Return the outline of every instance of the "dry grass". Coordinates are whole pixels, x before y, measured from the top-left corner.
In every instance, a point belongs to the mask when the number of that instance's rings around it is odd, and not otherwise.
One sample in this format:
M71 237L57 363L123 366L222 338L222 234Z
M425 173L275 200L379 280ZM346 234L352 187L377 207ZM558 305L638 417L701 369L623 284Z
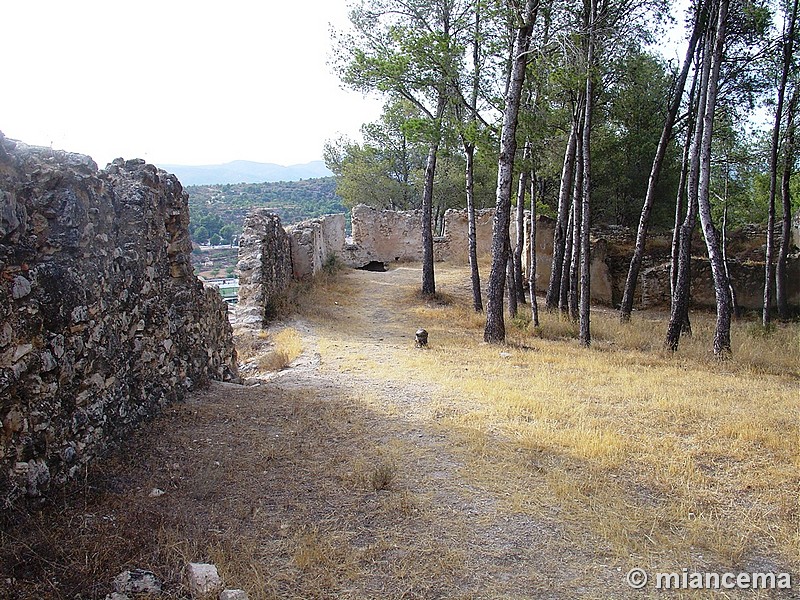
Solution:
M533 332L524 318L508 324L509 342L500 348L481 342L484 319L471 310L461 272L444 268L437 272L440 288L454 289L443 303L418 298L412 285L388 300L387 314L409 314L430 332L431 345L427 352L392 352L390 361L356 348L336 364L356 373L369 372L381 380L433 382L439 390L423 418L431 419L462 448L465 479L486 492L506 490L506 509L544 519L555 510L580 547L592 539L620 562L664 569L670 565L739 568L766 563L797 571L800 566L800 398L798 394L800 341L798 324L782 326L765 336L748 321L733 324L733 359L720 363L712 355L713 315L693 314L694 337L684 339L676 355L663 349L664 321L639 314L630 325L620 325L615 311L593 311L593 346L589 351L578 347L576 325L553 314L543 313L541 327Z
M617 324L615 313L593 312L593 348L580 348L573 325L545 312L537 332L522 318L509 327L509 344L493 347L482 342L483 318L469 309L466 270L436 265L441 297L432 301L417 298L418 271L403 266L388 273L345 273L321 278L293 300L314 331L236 332L241 361L257 362L277 348L320 352L322 364L314 370L295 369L258 387L216 386L193 401L166 411L40 514L11 516L0 537L0 598L103 598L117 572L132 567L152 568L165 582L165 599L186 596L181 574L187 561L215 561L228 586L246 588L251 598L630 598L622 577L632 566L661 570L800 570L800 422L798 325L783 327L765 336L746 323L735 323L733 359L720 363L710 355L713 319L695 314L694 333L674 356L661 348L665 324L640 314L628 328ZM413 332L422 325L430 332L430 347L414 349ZM694 591L673 597L716 598L720 595ZM168 492L159 498L147 497L153 486ZM647 589L636 597L657 597Z
M287 367L302 353L303 349L302 340L300 334L295 329L289 328L283 328L272 336L272 340L273 346L271 350L258 358L258 366L261 371L277 371Z
M684 340L677 355L662 350L664 324L641 317L628 326L619 325L615 314L596 311L593 318L594 347L588 351L577 346L573 324L546 313L536 337L523 328L511 328L508 346L496 347L481 343L482 319L465 316L463 307L418 307L415 311L433 332L431 352L400 356L407 371L438 382L450 397L441 398L437 410L448 415L440 421L447 430L460 432L476 468L468 470L475 481L487 487L504 486L510 472L530 483L529 493L539 500L528 509L535 515L559 505L562 519L603 538L619 557L669 555L678 565L707 550L705 560L738 566L770 555L797 569L800 552L800 476L800 404L798 394L799 339L797 325L783 326L767 337L756 335L747 323L736 323L733 331L734 357L721 364L710 353L713 319L705 314L694 316L694 338Z
M245 375L251 376L258 373L265 373L279 371L287 367L303 353L303 343L300 333L292 327L279 327L272 330L255 330L247 328L236 329L234 337L240 364Z

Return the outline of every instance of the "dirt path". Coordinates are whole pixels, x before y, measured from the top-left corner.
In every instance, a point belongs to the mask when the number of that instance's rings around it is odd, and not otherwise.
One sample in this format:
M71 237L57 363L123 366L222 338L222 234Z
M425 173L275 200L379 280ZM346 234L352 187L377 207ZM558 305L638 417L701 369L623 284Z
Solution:
M115 575L125 568L150 568L164 580L164 598L185 598L181 570L188 561L216 562L228 586L246 589L252 598L619 598L632 596L614 559L590 539L574 539L575 528L564 528L556 508L543 507L538 516L514 508L518 498L532 503L530 480L520 479L493 457L492 446L503 442L497 435L451 430L441 422L443 415L470 412L469 402L397 365L414 352L413 339L420 315L403 309L419 283L420 269L402 266L385 273L347 272L333 294L315 299L313 310L284 324L301 332L305 353L289 368L274 375L260 374L244 387L218 383L183 405L170 408L58 501L61 505L34 518L4 538L4 570L11 574L0 586L0 596L12 598L104 598ZM458 295L464 271L442 267L436 277Z
M508 496L521 486L510 480L498 487L477 485L466 476L464 437L450 435L436 422L445 412L469 410L460 399L430 382L415 378L396 378L391 368L401 355L414 352L413 335L420 323L396 307L418 287L420 269L402 266L383 273L358 271L347 274L349 299L327 307L333 311L320 319L312 316L287 323L302 333L306 352L292 367L247 394L256 405L265 391L310 410L303 434L307 448L305 483L323 495L295 494L285 499L291 508L281 512L271 508L272 517L291 524L288 528L313 531L313 544L343 552L354 570L336 576L320 589L307 589L304 576L278 593L397 598L525 598L608 597L608 585L618 589L621 578L617 569L575 552L555 521L538 521L506 509ZM328 577L339 568L323 561L305 566L312 572L319 569ZM445 280L455 274L445 272L438 276Z

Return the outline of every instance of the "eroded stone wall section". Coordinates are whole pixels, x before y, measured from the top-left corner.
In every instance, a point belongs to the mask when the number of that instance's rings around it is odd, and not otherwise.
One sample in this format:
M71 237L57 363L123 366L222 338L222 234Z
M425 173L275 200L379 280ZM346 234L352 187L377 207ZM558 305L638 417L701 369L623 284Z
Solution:
M296 280L317 274L332 256L340 257L343 263L354 268L362 268L373 262L389 264L404 261L421 261L421 211L390 211L359 205L352 209L352 238L345 242L345 215L331 215L289 227L290 253L263 243L264 250L255 252L259 256L273 256L267 261L282 260ZM634 240L634 232L620 227L608 227L591 233L591 295L593 301L608 306L618 306L621 300ZM739 305L747 309L760 309L763 284L763 230L757 227L747 227L730 234L729 248L730 266ZM671 236L652 234L649 240L634 304L641 309L669 306L669 268ZM467 211L450 209L445 213L443 236L434 238L434 259L458 264L468 264ZM537 215L536 288L542 294L548 287L551 271L555 222L546 216ZM710 277L701 255L694 266L692 299L695 306L713 307L715 303ZM494 209L476 211L477 254L479 258L490 254ZM800 261L795 250L788 263L788 295L791 306L800 306ZM525 229L524 270L529 273L530 215L526 214ZM280 224L275 215L268 225L261 221L248 235L257 237L259 229L265 227L277 237ZM240 293L240 302L254 300L262 293L256 285ZM277 294L289 283L282 270ZM701 238L692 245L701 253L705 248ZM516 241L515 223L512 219L510 230L511 241ZM268 289L271 282L257 274L252 281L265 280ZM272 291L267 289L263 296L269 301ZM256 259L246 259L246 266L256 263Z
M344 250L344 262L353 268L359 268L372 262L422 261L421 226L422 210L396 211L382 210L360 204L351 209L352 243L347 245Z
M188 197L175 177L139 160L118 161L101 171L89 157L33 147L0 136L0 420L0 502L11 503L24 495L35 497L74 475L99 452L131 431L140 421L210 380L237 381L237 367L226 305L214 290L206 290L192 272L188 231Z
M346 241L345 234L345 214L332 214L302 222L288 227L286 232L290 235L293 275L295 279L302 279L312 276L320 271L332 261L343 259Z
M239 312L254 312L263 327L276 316L293 278L291 241L278 216L265 209L257 209L246 216L239 246Z

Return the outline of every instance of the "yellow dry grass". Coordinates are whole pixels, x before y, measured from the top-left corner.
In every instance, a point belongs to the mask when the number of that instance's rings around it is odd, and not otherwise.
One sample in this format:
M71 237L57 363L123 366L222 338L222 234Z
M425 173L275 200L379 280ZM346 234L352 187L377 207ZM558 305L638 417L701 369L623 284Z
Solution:
M386 315L407 315L429 331L431 342L428 350L391 352L391 362L354 348L336 364L386 380L425 381L437 386L427 415L460 446L466 466L462 475L480 490L505 495L507 509L542 517L556 511L576 540L601 539L619 560L649 566L708 564L732 566L758 563L768 557L796 570L800 564L800 378L800 328L794 323L763 336L748 322L733 323L733 358L721 363L712 356L713 315L693 314L694 337L684 339L676 355L662 349L666 322L646 314L636 316L630 325L620 325L615 312L595 309L592 318L593 346L587 350L578 345L575 325L555 314L542 313L540 328L533 332L524 317L508 324L508 343L499 347L482 342L483 317L471 311L462 270L437 266L439 288L448 290L444 301L426 302L418 298L412 285L386 298Z
M186 598L182 571L188 561L216 563L228 586L246 589L250 598L633 598L623 579L627 569L800 572L800 349L797 323L763 336L747 322L734 324L734 357L719 363L710 354L713 317L693 314L694 338L683 340L677 355L661 349L665 324L654 315L640 314L625 328L611 311L593 312L593 348L580 348L574 325L546 312L536 332L523 317L508 325L508 344L488 345L482 341L483 317L471 311L466 269L437 264L438 299L418 297L419 270L407 264L384 274L345 272L297 288L293 301L305 322L264 332L237 331L237 346L242 362L257 364L273 351L319 353L320 365L304 365L252 387L218 384L195 399L170 409L125 442L124 450L95 465L89 477L68 489L53 507L0 532L0 597L8 584L15 598L102 597L111 591L111 579L124 568L152 568L165 582L164 598ZM414 349L413 333L420 326L430 331L429 348ZM715 592L692 590L671 597L696 599L728 597ZM154 486L167 492L156 499L147 494ZM662 597L649 588L634 597Z
M276 332L272 337L273 348L265 354L259 357L257 365L261 371L276 371L285 368L301 354L303 350L303 346L301 336L295 329L287 327Z
M256 330L245 328L235 330L235 340L239 362L247 371L251 366L259 372L269 372L278 371L287 367L303 353L303 342L300 333L292 327L281 327L273 330Z

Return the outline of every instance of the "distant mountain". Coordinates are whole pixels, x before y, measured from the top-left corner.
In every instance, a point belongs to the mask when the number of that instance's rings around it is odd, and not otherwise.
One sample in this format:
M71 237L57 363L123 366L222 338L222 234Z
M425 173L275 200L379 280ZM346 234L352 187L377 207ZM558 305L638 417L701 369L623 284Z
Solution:
M175 174L184 186L247 183L254 183L288 181L295 181L314 178L328 177L333 174L325 167L324 161L315 161L304 164L285 166L275 164L236 160L225 164L195 166L162 164L156 165L166 171Z

